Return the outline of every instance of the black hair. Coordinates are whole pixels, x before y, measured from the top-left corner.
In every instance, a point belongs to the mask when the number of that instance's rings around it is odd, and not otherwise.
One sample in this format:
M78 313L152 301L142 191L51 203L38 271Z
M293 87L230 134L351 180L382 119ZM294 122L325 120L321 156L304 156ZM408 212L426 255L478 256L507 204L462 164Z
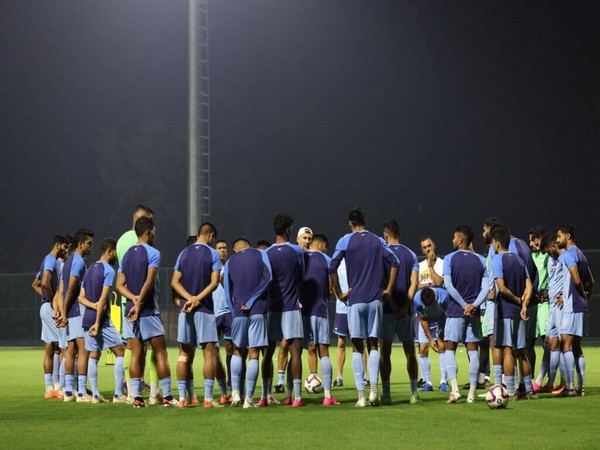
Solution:
M501 225L502 223L499 218L493 216L484 220L483 225L488 227L492 227L496 225Z
M78 247L79 243L83 242L88 238L92 238L94 237L94 233L90 230L85 228L82 228L76 231L72 244L71 242L71 246L74 250Z
M117 241L113 238L107 238L103 240L101 248L101 253L104 253L109 250L116 250Z
M153 219L151 219L147 217L141 217L136 220L134 228L136 233L137 238L138 237L142 236L145 232L153 228L154 228L154 224Z
M390 219L386 220L383 227L386 232L391 235L392 238L397 239L399 238L400 233L399 226L398 222L394 219Z
M243 237L237 237L232 243L232 248L239 242L245 242L249 245L247 246L251 246L251 244L249 240Z
M543 237L544 234L546 234L546 230L542 227L536 225L529 229L529 234L531 235L531 239L537 239Z
M545 251L555 243L556 243L557 237L556 233L550 232L546 232L542 237L540 247L541 251Z
M290 229L293 224L293 218L289 215L284 213L280 213L275 216L273 220L273 224L274 230L276 235L281 236L288 234L288 230Z
M134 213L136 213L143 210L144 211L148 214L153 216L154 214L152 209L146 205L141 204L137 204L134 210Z
M353 226L362 226L366 225L366 221L364 212L360 208L356 207L356 208L351 209L348 215L348 218L350 222L351 222Z
M499 226L494 228L493 232L491 234L491 239L499 243L503 249L508 249L510 241L510 233L508 229L502 226Z
M470 245L474 236L474 232L472 227L470 225L466 224L461 224L456 227L454 231L463 234L465 237L467 242L467 246Z
M186 246L189 246L193 244L197 241L197 236L193 235L189 235L186 241Z
M61 245L65 244L69 245L70 243L70 241L63 235L55 235L53 238L53 245L57 244Z
M207 236L212 233L215 237L217 236L217 232L216 228L212 223L208 222L203 222L200 226L198 230L198 236L203 235Z
M312 242L318 241L324 243L325 243L325 245L329 246L328 240L326 236L323 234L314 234L312 238Z
M433 302L435 299L435 293L434 289L427 287L426 287L422 289L421 294L421 298L423 302L427 304Z
M564 223L557 228L557 231L561 231L562 233L566 233L570 234L570 239L574 241L575 239L575 235L574 228L573 224L569 223Z
M267 240L258 240L256 244L256 247L260 247L262 246L267 247L267 248L271 246L271 243Z

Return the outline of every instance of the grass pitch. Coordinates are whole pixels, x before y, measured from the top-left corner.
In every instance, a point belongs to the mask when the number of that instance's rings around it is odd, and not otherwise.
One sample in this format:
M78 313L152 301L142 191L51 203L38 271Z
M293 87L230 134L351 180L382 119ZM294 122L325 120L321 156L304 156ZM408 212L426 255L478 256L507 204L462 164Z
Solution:
M597 435L600 406L600 347L584 348L587 366L586 381L586 397L554 399L543 393L538 400L511 402L506 410L489 410L483 400L471 405L463 401L453 405L446 404L447 395L438 391L421 393L422 404L410 405L404 355L401 348L394 347L392 355L392 406L358 409L354 407L356 397L350 364L350 348L344 374L345 387L333 389L333 393L343 404L336 407L322 407L322 395L305 395L308 407L294 409L283 406L249 410L228 407L208 410L196 406L185 409L154 407L137 409L121 404L86 404L66 403L43 399L42 351L38 349L0 349L0 389L2 396L0 407L1 448L152 448L313 448L336 449L396 448L598 448L600 444ZM113 366L106 366L102 359L99 366L100 390L107 399L112 396ZM468 382L466 354L458 351L459 385ZM197 395L202 396L201 355L199 351L195 364ZM437 358L434 354L431 358L433 381L439 377ZM172 370L176 360L177 349L169 349ZM331 348L332 361L335 365L335 348ZM538 362L543 352L538 348Z

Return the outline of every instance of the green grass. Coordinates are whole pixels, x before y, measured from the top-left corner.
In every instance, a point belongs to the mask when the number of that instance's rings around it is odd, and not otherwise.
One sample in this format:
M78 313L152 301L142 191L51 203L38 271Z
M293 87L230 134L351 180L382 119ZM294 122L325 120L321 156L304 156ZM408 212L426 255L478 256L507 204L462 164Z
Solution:
M0 349L0 356L0 429L3 433L0 448L110 448L266 448L321 448L325 449L418 448L596 448L600 446L596 435L600 402L599 387L600 347L585 348L587 368L586 381L586 397L554 399L545 394L535 401L520 401L510 404L506 410L489 410L483 401L473 404L460 403L451 406L445 403L446 395L437 391L421 394L423 404L409 405L405 359L400 347L393 350L392 394L395 404L386 407L354 409L356 398L349 360L346 364L344 388L334 388L334 394L343 404L337 407L321 407L321 396L307 395L308 407L295 409L282 406L262 409L225 408L208 410L196 407L185 409L154 407L134 410L130 405L64 403L43 398L42 350L38 349ZM101 361L99 368L100 388L105 397L111 398L113 366L107 366ZM467 382L465 351L458 353L460 385ZM435 355L432 359L432 373L435 379L439 373ZM196 374L201 374L201 353L196 360ZM170 360L173 368L177 353L175 349L170 349ZM197 375L198 395L202 394L201 377ZM335 348L331 359L335 363Z

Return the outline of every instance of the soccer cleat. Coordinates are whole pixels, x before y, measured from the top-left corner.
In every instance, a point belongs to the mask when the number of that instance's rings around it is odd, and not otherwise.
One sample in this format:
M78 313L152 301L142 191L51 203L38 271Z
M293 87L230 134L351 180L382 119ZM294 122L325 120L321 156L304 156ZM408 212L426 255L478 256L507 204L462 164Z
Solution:
M426 383L421 389L421 392L428 392L433 391L433 387L432 386L430 383Z
M231 403L231 399L230 396L225 395L221 395L219 400L219 404L223 406L227 405Z
M336 397L331 396L329 397L325 397L323 400L323 406L333 406L342 404L335 398Z
M421 377L417 383L417 387L421 388L426 385L425 379L424 381Z
M524 398L527 400L531 400L538 399L538 396L533 392L530 392L526 393Z
M585 397L585 390L584 386L580 386L580 388L575 390L577 391L576 392L577 396Z
M142 397L139 398L134 398L133 403L133 407L137 409L137 408L141 408L146 407L146 405Z
M65 395L63 397L63 401L66 402L72 402L76 401L76 396L72 395L67 395L65 392Z
M61 401L64 399L64 393L59 391L56 396L56 400Z
M361 399L360 397L355 405L355 407L363 408L366 407L366 400L363 396Z
M336 378L333 382L333 387L343 387L343 380L340 378Z
M99 396L93 396L91 400L91 403L94 404L103 403L107 403L108 401L101 395L97 395Z
M218 401L211 400L204 400L203 405L204 408L219 408L224 407L217 402Z
M231 397L230 403L231 407L238 407L242 405L242 401L238 392L234 392Z
M246 397L243 404L243 409L248 409L258 407L254 403L250 397ZM233 406L233 403L232 404Z
M285 393L285 388L283 384L277 384L274 389L275 391L275 393Z
M552 395L557 396L561 395L565 390L565 388L564 386L560 386L551 392Z
M292 397L286 397L283 402L284 405L287 406L292 406L293 402Z
M281 402L274 397L270 395L267 396L267 401L269 406L274 405L276 406L281 404Z
M545 386L541 386L535 381L532 382L533 390L536 393L552 392L552 387L547 385Z
M76 399L76 402L87 403L91 403L93 397L88 394L84 394L86 395L78 395Z
M258 408L268 407L269 405L268 401L266 399L262 398L260 400L255 406Z
M447 401L448 405L449 404L457 403L461 396L460 392L456 391L458 392L451 392L451 393Z
M381 403L379 397L378 398L377 392L371 391L369 395L369 402L371 406L375 407L380 406Z
M447 391L448 393L448 387L447 382L442 382L441 384L440 382L439 388L440 392L446 393Z
M368 387L370 387L370 383L369 379L365 378L364 380L364 384L365 388Z
M392 405L392 400L390 394L383 394L381 397L380 401L381 405Z
M122 396L113 396L112 402L115 403L129 403L128 397L124 395L120 395Z
M412 393L410 397L410 404L417 404L422 403L422 401L419 396L418 393L414 392L416 393Z
M467 397L467 403L475 403L476 399L476 396L469 393Z
M150 397L149 401L150 405L161 405L163 401L163 399L161 395L159 394L155 397Z
M175 407L179 406L179 404L178 400L177 400L171 396L171 398L163 398L162 403L164 408L165 407Z
M519 396L515 393L516 394L509 395L508 400L508 401L515 402L513 401L517 401L519 400Z
M184 409L182 408L187 408L188 404L186 399L184 398L180 398L179 402L178 407Z
M576 393L575 389L563 389L562 392L556 395L558 397L576 397L577 395L577 391Z
M307 404L301 399L294 399L291 405L294 408L307 406Z
M44 398L47 399L52 399L56 398L60 395L58 391L52 390L54 391L46 391L44 394Z
M189 403L191 405L199 405L200 403L200 402L197 397L198 396L192 396L191 398L190 396Z

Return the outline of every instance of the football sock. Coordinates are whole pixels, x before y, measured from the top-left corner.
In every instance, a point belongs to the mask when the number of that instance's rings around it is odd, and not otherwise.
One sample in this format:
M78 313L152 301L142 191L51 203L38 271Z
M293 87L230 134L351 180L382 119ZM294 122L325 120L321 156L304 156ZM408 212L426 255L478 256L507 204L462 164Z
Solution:
M205 377L204 382L204 400L207 401L213 401L213 397L214 379L206 379Z
M242 356L233 354L231 361L231 376L232 390L240 393L240 376L242 368Z
M323 356L321 359L321 370L323 375L324 387L325 390L331 390L332 378L332 367L331 362L329 356Z
M369 371L369 378L371 391L377 392L377 385L378 381L380 360L379 356L379 352L376 350L371 350L369 353L368 363Z
M159 380L160 382L161 388L162 386L163 397L172 397L171 384L171 377L169 376Z
M363 358L361 353L356 352L352 352L352 368L354 376L357 391L361 392L362 390L364 393L364 371Z
M124 373L124 356L117 356L115 360L114 372L115 382L115 390L114 392L117 397L120 397L123 393L122 389Z
M419 359L420 364L421 368L422 377L425 382L431 384L431 365L430 361L429 356L420 356Z
M258 376L259 370L259 364L258 359L250 359L247 366L246 375L246 396L251 398L254 394L256 384ZM233 358L232 361L233 364Z
M97 397L99 396L98 383L97 375L98 369L98 359L92 358L90 357L88 360L88 374L93 397L94 396Z

